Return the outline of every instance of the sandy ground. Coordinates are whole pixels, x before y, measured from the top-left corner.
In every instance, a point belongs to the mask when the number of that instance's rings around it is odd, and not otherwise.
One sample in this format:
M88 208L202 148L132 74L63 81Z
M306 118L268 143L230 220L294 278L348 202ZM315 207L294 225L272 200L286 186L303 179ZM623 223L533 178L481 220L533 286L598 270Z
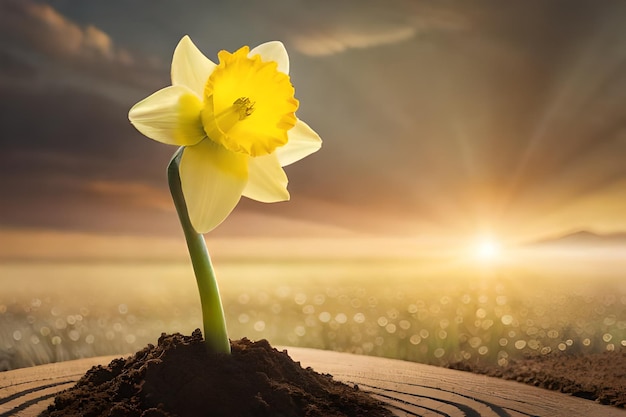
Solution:
M448 366L451 368L513 380L540 387L558 391L598 402L622 408L626 408L626 347L618 351L587 354L573 354L559 353L547 355L528 357L523 359L511 360L507 366L503 367L482 365L469 362L459 362Z

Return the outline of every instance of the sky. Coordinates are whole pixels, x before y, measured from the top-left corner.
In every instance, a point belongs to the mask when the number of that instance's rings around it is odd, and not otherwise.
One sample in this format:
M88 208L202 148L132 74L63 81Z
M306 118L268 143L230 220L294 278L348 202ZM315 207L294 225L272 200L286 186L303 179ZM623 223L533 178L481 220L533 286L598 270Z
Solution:
M145 138L131 126L126 115L133 104L170 83L169 70L174 47L186 33L210 59L217 61L217 52L281 39L290 54L292 79L300 105L298 113L324 140L322 150L287 168L291 202L265 204L243 199L232 215L210 235L218 237L292 237L325 238L396 237L430 242L490 233L504 240L521 241L585 230L607 233L626 231L626 29L626 3L619 0L510 1L488 0L272 0L268 1L68 0L0 0L0 188L0 241L8 243L21 239L15 253L37 236L74 246L81 236L134 236L139 238L180 239L181 233L166 183L165 168L175 148Z

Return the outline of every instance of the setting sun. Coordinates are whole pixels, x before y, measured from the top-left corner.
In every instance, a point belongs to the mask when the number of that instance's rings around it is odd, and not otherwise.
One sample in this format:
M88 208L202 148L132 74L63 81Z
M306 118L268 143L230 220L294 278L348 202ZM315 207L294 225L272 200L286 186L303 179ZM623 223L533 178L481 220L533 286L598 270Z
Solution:
M500 256L501 252L501 248L500 244L496 241L490 238L482 238L476 242L473 250L475 258L481 261L486 262L490 262L498 260Z

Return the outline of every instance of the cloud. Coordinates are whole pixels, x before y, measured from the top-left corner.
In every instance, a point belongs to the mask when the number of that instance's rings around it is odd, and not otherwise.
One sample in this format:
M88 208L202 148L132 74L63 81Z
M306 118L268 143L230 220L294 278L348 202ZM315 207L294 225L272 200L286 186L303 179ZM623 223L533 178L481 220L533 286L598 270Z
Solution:
M87 184L87 188L91 192L98 194L104 198L121 204L139 208L156 209L171 212L175 211L170 197L164 187L155 187L144 183L127 181L116 181L96 180Z
M295 35L292 39L293 46L300 52L312 56L318 56L329 55L342 52L351 48L357 48L361 49L386 44L399 42L411 38L415 35L415 29L411 27L401 27L388 30L374 30L356 31L349 29L338 27L331 27L326 30L311 33L307 35Z
M93 24L79 24L65 16L49 5L28 0L7 0L0 3L0 85L2 89L41 92L47 89L79 90L97 94L126 105L149 89L157 88L167 81L167 68L159 59L130 51L117 45L109 35Z
M27 46L44 54L53 57L76 59L80 61L115 61L128 65L132 64L131 55L123 49L115 46L109 35L92 25L82 27L66 18L49 5L45 4L35 3L29 0L7 0L0 3L0 32L9 39L17 46Z
M447 7L439 7L428 1L414 1L396 0L383 3L372 1L347 1L321 1L310 4L298 13L296 20L298 24L292 26L293 31L288 35L291 45L301 53L312 56L332 55L351 49L361 49L402 42L419 35L464 30L468 28L470 22L462 15Z
M181 236L177 238L168 238L155 236L141 237L122 235L101 234L43 229L18 230L0 228L0 240L3 250L0 256L0 260L45 261L109 261L113 259L117 261L135 261L139 259L158 261L184 260L188 257L184 241Z
M470 6L447 0L318 0L314 1L292 0L275 0L260 2L245 0L234 0L227 2L207 2L203 0L187 0L184 8L173 2L156 2L148 0L137 0L132 2L124 2L125 17L121 17L117 23L121 31L130 32L136 23L127 17L141 14L143 23L148 23L150 29L158 27L158 31L139 31L129 42L135 43L138 39L158 45L168 45L173 38L188 34L201 46L203 41L213 49L205 51L212 57L220 48L231 49L247 44L275 39L283 41L290 51L295 50L307 56L324 56L337 54L354 49L364 49L404 42L411 39L446 33L462 32L470 28L477 15L473 10L477 5ZM120 0L108 1L106 7L101 0L92 0L99 14L104 15L122 4ZM96 12L90 12L89 19L99 19ZM150 15L148 19L143 16L148 7ZM72 2L81 3L76 0L68 0L68 4ZM69 13L70 6L64 9Z

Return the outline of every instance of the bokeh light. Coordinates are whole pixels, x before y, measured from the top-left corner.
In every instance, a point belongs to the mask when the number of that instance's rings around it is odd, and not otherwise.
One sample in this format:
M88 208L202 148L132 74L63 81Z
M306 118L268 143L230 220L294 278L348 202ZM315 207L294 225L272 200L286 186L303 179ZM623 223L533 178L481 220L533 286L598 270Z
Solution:
M621 279L576 280L567 275L535 275L521 268L512 269L498 268L487 274L482 268L462 268L432 273L421 262L372 261L334 261L272 262L219 262L217 268L231 338L267 339L274 345L311 347L388 357L439 365L462 360L469 360L504 366L512 359L529 354L548 354L552 352L594 352L616 350L626 345L626 288ZM0 297L0 365L6 369L92 356L131 353L156 340L163 331L189 333L202 325L194 279L189 264L181 263L157 265L102 265L97 268L89 265L0 265L3 279Z

